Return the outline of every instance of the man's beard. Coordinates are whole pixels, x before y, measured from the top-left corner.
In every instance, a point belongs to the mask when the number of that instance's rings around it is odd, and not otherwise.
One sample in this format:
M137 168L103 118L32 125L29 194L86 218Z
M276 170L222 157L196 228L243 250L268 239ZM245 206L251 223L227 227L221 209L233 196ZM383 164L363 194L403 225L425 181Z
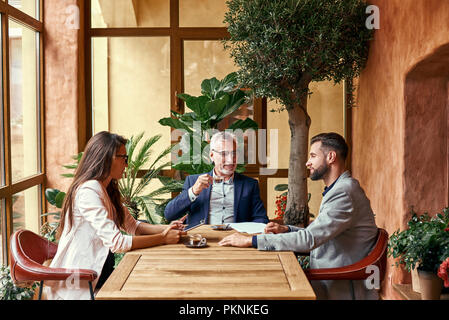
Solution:
M220 170L222 174L228 175L232 175L234 172L234 170L229 170L224 168L220 168L222 169Z
M313 172L310 177L310 179L314 181L318 180L323 179L323 178L327 173L329 169L329 168L325 162L324 164L320 166L320 167L313 171Z

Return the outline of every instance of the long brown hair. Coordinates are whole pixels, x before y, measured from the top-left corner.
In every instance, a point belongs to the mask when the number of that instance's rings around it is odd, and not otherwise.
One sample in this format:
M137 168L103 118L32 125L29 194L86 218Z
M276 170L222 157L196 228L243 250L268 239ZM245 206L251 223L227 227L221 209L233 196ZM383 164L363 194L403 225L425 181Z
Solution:
M121 145L126 145L127 140L123 137L106 131L103 131L96 134L88 141L82 157L75 173L74 179L68 190L64 200L60 219L60 223L58 233L58 239L64 230L65 218L68 214L69 231L71 227L73 218L73 206L77 189L80 185L89 180L96 180L100 182L106 179L110 173L114 155ZM122 205L121 196L118 187L118 182L113 178L106 189L109 197L115 209L114 221L118 228L123 227L124 217L124 211Z

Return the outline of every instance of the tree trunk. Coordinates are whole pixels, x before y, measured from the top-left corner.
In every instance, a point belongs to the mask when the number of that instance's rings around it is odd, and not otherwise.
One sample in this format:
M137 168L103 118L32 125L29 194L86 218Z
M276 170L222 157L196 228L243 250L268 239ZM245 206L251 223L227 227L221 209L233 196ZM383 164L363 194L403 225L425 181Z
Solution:
M292 107L288 109L290 132L291 130L291 140L289 164L288 185L288 193L286 209L284 217L285 224L307 227L309 216L308 200L307 175L306 163L308 158L308 150L309 130L311 122L310 118L307 112L307 104L308 94L301 94L301 97L297 103L294 103ZM308 83L302 91L308 93Z

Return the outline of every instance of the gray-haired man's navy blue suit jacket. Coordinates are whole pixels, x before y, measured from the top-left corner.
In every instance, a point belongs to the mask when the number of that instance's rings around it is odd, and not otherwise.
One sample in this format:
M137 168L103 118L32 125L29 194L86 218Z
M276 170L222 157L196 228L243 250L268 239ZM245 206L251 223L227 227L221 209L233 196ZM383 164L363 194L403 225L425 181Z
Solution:
M255 222L268 223L268 219L265 208L261 199L258 181L254 179L235 172L234 177L234 222ZM200 174L195 174L187 177L184 184L182 192L167 204L164 214L167 220L172 221L180 218L188 212L189 214L186 223L194 225L198 224L202 222L208 223L208 219L210 204L210 195L212 186L203 190L195 201L191 202L188 193L188 189L193 186ZM212 171L207 174L212 175Z

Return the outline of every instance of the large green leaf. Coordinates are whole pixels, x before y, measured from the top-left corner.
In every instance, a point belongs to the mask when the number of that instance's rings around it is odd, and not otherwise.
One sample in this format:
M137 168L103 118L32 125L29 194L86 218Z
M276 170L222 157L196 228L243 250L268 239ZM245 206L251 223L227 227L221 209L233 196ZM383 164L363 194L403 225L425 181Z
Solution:
M202 89L201 93L209 97L209 99L214 99L215 97L215 95L220 85L220 81L216 78L214 77L212 78L203 80L201 84L201 89Z
M221 82L220 90L224 92L230 92L234 90L237 84L237 73L235 72L228 74Z
M45 191L45 196L47 200L50 204L55 206L58 208L62 208L62 206L66 193L61 191L57 189L47 188Z
M50 204L55 205L56 203L55 199L57 195L57 194L61 192L60 190L51 188L47 188L45 191L45 196L47 200Z
M215 120L216 119L223 113L225 109L228 104L229 100L230 99L228 95L224 95L218 99L209 101L206 103L206 107L209 113L209 119Z
M177 118L166 117L168 118L163 118L158 121L162 126L168 126L176 129L180 129L185 130L189 132L193 132L192 131L189 126L179 119Z
M206 96L202 96L196 97L186 94L178 94L178 97L185 101L186 104L188 108L189 108L198 115L200 120L206 120L208 115L207 109L205 105L209 100L210 99Z
M288 184L280 184L276 185L274 189L276 190L274 191L284 191L288 190Z
M230 115L241 107L246 101L246 94L245 92L241 90L237 90L231 95L226 107L221 115L220 114L220 119L224 119L226 117Z
M238 119L230 125L228 129L236 130L237 129L242 129L240 130L245 131L248 129L252 129L257 130L258 128L258 124L253 120L249 118L247 118L244 120Z

